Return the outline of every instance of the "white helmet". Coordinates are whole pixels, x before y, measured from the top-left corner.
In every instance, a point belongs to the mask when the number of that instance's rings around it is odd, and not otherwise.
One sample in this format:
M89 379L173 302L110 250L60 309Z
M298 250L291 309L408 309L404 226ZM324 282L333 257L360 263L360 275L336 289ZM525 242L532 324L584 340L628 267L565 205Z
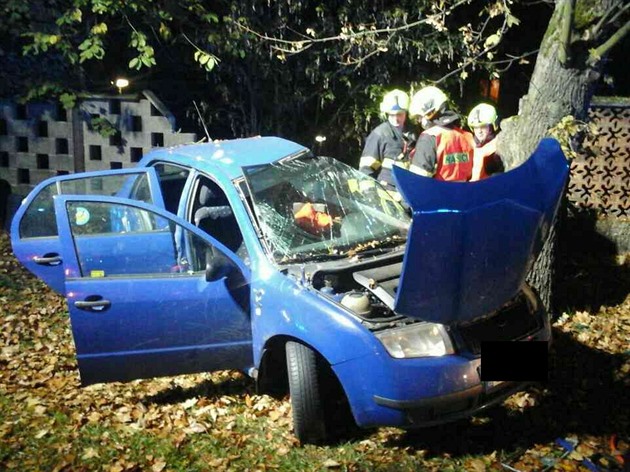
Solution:
M415 93L411 100L409 111L410 117L416 117L425 118L430 120L440 109L443 105L447 103L448 99L442 90L434 86L427 86Z
M472 128L489 125L496 131L497 125L497 113L495 107L486 103L480 103L471 110L468 116L468 126Z
M408 110L409 102L409 98L408 94L403 91L395 89L385 94L380 104L380 112L386 115L398 113L399 112Z

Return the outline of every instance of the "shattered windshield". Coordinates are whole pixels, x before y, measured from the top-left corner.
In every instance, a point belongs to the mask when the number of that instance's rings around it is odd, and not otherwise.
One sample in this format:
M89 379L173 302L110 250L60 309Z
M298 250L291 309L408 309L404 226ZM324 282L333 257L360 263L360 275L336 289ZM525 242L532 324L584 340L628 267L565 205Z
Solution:
M274 259L279 263L303 262L339 258L398 246L406 240L410 219L405 210L390 194L373 179L330 157L315 157L311 154L262 166L247 167L244 171L252 198L253 209Z

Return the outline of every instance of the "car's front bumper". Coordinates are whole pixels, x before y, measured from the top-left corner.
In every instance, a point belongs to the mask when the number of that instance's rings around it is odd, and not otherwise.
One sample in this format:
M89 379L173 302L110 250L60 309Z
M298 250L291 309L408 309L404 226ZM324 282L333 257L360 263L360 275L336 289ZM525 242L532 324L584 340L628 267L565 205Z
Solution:
M449 355L441 357L410 359L394 359L381 350L375 350L375 354L332 366L344 389L357 423L360 427L381 426L394 426L406 428L432 425L455 420L473 415L503 400L515 392L524 388L530 382L503 382L498 384L482 381L480 376L481 358L462 355ZM544 325L539 331L528 337L528 341L542 341L551 342L551 331L548 317L544 317Z
M419 426L424 427L456 420L474 415L502 401L512 394L525 388L530 382L505 382L493 388L489 388L487 383L482 383L468 389L444 395L416 400L408 401L393 400L375 395L374 400L376 404L402 412L406 417L405 427Z

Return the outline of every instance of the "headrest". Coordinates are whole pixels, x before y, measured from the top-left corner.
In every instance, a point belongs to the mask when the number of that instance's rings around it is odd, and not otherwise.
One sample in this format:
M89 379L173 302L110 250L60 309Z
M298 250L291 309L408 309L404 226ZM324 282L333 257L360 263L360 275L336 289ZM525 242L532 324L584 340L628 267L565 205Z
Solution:
M207 186L206 185L202 185L202 186L199 193L199 204L203 206L208 204L211 199L215 196L211 189Z

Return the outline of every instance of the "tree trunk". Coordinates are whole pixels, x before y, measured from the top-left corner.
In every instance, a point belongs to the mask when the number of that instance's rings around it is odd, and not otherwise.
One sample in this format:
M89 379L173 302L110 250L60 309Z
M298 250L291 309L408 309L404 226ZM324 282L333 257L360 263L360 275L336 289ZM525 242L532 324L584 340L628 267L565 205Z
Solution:
M499 136L499 151L508 169L518 166L530 156L540 140L548 134L549 129L558 123L564 116L572 115L580 121L586 118L594 83L598 77L597 70L586 66L586 52L574 59L571 64L563 65L560 60L561 53L567 46L563 43L560 27L565 6L569 0L558 0L540 49L527 94L521 98L518 115L507 119L501 123L502 131Z
M548 135L549 129L558 123L564 116L571 115L582 121L586 118L594 83L598 76L597 71L587 65L587 52L582 52L581 56L570 59L570 52L562 33L562 26L567 10L572 3L568 0L557 0L554 12L541 45L527 95L521 99L518 115L501 122L502 131L499 135L498 144L498 151L504 160L506 169L514 168L524 162L532 153L541 139ZM553 279L557 238L556 223L554 228L531 272L527 278L539 293L548 310L553 313ZM564 57L568 57L564 65L561 61Z

